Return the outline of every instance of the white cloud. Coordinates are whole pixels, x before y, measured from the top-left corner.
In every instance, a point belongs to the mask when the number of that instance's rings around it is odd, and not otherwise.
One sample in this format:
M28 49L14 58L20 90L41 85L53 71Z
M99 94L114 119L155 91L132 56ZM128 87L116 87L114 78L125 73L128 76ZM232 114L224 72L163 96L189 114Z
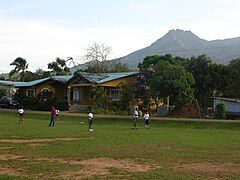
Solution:
M240 1L238 0L214 0L217 2L221 2L227 4L237 5L240 6Z
M137 10L144 11L149 11L156 10L159 8L157 6L147 5L140 5L136 7Z
M93 42L103 42L112 47L113 49L113 53L110 58L116 58L127 54L137 49L144 47L144 38L139 38L142 34L130 27L126 26L107 28L81 28L67 24L52 24L48 22L44 22L29 20L24 20L5 18L0 18L0 63L1 61L0 71L5 72L9 71L12 68L8 65L18 56L25 58L29 61L31 70L38 68L47 68L47 63L52 61L57 57L62 57L64 58L70 56L77 57L84 54L84 51L87 46Z

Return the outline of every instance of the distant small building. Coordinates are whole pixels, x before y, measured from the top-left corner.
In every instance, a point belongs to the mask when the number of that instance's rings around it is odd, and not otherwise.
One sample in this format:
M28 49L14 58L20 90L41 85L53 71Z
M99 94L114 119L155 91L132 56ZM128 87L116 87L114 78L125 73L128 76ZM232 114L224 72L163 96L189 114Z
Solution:
M17 82L9 81L4 81L0 80L0 89L6 90L6 96L9 96L13 95L16 91L15 84Z
M240 116L240 99L236 99L224 98L215 97L213 98L214 100L214 110L216 106L221 103L225 103L226 105L226 114L229 116Z

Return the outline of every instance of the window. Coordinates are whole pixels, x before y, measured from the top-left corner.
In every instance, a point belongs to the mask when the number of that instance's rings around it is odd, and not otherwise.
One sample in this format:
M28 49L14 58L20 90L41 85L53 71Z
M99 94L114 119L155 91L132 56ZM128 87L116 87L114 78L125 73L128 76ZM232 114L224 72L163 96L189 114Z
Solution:
M42 92L46 92L51 91L47 88L44 88L40 91Z
M26 96L27 94L27 97L35 97L35 93L34 89L28 89L27 92Z
M111 100L115 101L113 100L119 100L119 90L117 89L114 89L110 90L110 96Z

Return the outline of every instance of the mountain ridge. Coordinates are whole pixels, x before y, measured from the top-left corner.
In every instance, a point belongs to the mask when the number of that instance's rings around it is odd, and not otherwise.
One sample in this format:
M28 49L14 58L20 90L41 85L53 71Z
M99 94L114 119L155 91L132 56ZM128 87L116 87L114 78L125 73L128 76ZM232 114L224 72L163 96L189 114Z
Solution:
M200 38L196 35L190 31L186 31L178 29L176 30L170 30L169 32L149 46L133 52L127 55L120 58L119 59L120 62L125 63L131 67L136 67L146 56L153 55L164 55L170 53L174 56L189 57L193 56L197 56L201 54L205 54L211 58L215 63L221 64L225 64L229 63L233 59L240 58L240 37L224 39L222 40L220 39L209 41Z

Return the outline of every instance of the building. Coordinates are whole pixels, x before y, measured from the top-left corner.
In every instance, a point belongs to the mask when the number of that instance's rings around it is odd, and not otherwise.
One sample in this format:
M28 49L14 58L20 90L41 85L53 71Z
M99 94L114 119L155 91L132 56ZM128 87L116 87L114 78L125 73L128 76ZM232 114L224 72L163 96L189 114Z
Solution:
M4 81L0 80L0 89L5 91L6 92L6 96L10 96L14 94L16 91L16 90L15 86L16 82L8 81Z
M89 106L93 105L93 103L90 91L92 86L104 87L107 91L111 100L114 101L118 101L120 96L119 91L119 85L122 83L132 82L136 78L137 74L136 72L127 72L123 73L105 73L99 74L83 73L79 73L75 75L65 76L56 76L38 80L29 82L15 82L14 87L18 89L19 94L23 96L34 97L45 91L49 91L54 93L55 97L59 99L63 98L67 99L70 106L70 109L74 110L78 110L82 106Z
M226 112L227 116L231 117L234 116L240 116L240 99L235 99L225 98L221 98L216 97L212 98L214 99L214 110L216 106L221 103L225 103L226 105Z

